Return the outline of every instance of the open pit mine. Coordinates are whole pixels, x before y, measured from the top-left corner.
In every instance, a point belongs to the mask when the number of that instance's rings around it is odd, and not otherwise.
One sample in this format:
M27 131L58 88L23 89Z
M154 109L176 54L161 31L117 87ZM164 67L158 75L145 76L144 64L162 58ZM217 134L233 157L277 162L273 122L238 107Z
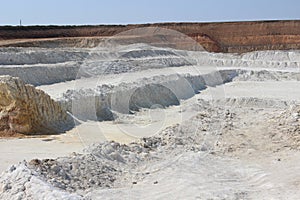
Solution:
M8 200L21 199L183 199L299 199L300 177L300 21L263 21L257 22L199 23L172 23L114 26L48 26L0 27L0 172L0 199Z

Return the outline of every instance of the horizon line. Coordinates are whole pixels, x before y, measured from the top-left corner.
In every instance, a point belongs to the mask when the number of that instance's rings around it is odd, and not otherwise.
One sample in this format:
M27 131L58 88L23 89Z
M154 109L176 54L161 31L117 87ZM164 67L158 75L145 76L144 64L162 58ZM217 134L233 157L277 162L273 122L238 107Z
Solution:
M300 17L299 19L258 19L234 20L228 20L202 21L192 21L194 20L188 21L163 21L151 22L131 23L93 23L87 24L89 23L83 24L85 23L77 24L72 24L74 23L66 24L62 24L58 23L58 24L53 23L45 24L0 24L1 27L7 26L18 27L43 26L121 26L140 25L146 25L165 24L175 24L173 23L180 24L196 24L215 23L233 23L252 22L273 22L296 21L300 21Z

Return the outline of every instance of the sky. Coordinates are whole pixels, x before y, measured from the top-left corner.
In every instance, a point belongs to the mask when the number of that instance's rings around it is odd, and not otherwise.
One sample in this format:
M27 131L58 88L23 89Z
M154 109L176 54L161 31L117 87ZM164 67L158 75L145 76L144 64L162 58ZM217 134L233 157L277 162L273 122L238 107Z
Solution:
M300 0L167 0L73 0L2 0L0 10L0 25L18 25L22 19L22 25L74 25L89 24L93 25L98 24L126 24L168 22L200 22L223 21L239 21L262 20L277 20L300 19Z

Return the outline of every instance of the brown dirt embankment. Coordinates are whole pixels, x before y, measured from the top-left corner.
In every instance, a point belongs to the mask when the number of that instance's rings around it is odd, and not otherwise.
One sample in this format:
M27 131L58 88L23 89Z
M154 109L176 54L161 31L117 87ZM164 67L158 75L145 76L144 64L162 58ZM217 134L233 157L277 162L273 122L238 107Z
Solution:
M290 20L288 21L267 21L245 22L229 22L207 23L165 23L149 24L127 25L109 25L87 26L18 26L20 27L4 26L0 27L0 46L45 46L49 47L54 46L73 46L85 38L92 38L97 39L118 34L122 32L136 28L151 27L165 28L175 30L187 35L193 38L207 50L215 52L231 52L240 53L258 50L277 50L300 49L300 20ZM184 48L184 44L177 44L176 48Z

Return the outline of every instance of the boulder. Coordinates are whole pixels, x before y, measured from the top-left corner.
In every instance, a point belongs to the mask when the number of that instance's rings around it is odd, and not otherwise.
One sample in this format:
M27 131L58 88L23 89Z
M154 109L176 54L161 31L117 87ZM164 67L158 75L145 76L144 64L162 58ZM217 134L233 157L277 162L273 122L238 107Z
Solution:
M8 76L0 76L0 133L11 132L29 135L40 134L56 134L68 130L74 126L74 121L60 105L60 104L51 99L49 95L31 85L26 84L19 78Z

